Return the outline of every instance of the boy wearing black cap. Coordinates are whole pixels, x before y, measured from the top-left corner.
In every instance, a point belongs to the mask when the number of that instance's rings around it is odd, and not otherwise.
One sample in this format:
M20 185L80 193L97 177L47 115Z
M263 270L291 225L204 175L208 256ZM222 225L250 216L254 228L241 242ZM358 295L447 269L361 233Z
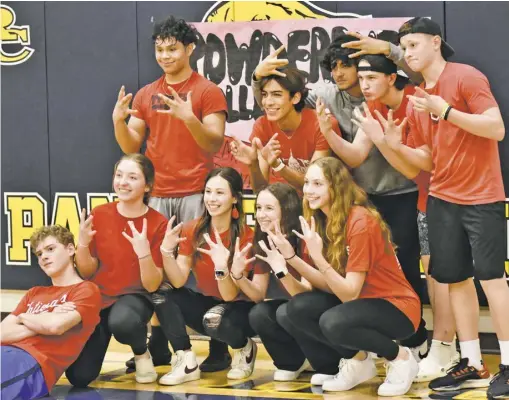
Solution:
M447 62L446 58L455 53L452 47L443 40L439 25L426 18L413 18L399 29L400 44L405 50L405 58L410 68L423 74L425 82L409 99L411 103L407 114L410 131L414 141L414 149L399 143L396 147L397 153L422 169L432 172L428 205L428 217L432 275L437 281L450 284L451 300L463 359L446 376L431 381L430 389L441 390L489 386L488 396L496 397L509 394L509 315L507 308L509 293L504 270L506 235L504 215L504 192L497 141L501 141L506 133L498 105L491 92L488 80L480 71L468 65ZM479 280L487 297L501 350L500 372L490 383L490 375L482 361L478 335L479 303L473 280L474 276ZM385 134L401 134L402 125L391 124Z

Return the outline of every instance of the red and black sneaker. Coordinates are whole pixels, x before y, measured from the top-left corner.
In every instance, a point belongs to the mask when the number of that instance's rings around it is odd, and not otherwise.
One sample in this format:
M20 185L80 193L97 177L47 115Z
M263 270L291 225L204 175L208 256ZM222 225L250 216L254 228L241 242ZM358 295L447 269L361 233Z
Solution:
M433 380L429 384L429 388L436 391L449 391L461 389L474 388L488 387L490 383L490 375L484 364L481 370L468 365L468 358L462 358L457 364L448 371L447 375Z
M495 399L507 397L509 398L509 365L500 364L500 370L494 377L491 381L487 393L489 399Z

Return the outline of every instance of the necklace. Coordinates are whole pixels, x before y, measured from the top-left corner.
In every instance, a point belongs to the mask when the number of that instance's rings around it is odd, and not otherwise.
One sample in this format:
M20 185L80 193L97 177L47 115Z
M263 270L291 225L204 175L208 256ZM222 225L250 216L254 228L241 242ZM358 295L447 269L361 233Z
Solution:
M183 85L177 90L175 90L180 96L181 92L188 83L193 75L193 71L190 76L186 79ZM163 90L164 94L170 97L173 95L167 91L167 86L169 86L174 87L167 83L166 81L166 77L164 80L163 86Z

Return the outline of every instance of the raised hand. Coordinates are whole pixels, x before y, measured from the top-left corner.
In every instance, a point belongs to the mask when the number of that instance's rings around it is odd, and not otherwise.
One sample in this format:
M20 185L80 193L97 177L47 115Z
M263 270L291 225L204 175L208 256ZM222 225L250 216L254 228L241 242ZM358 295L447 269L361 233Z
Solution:
M258 241L260 248L267 254L264 256L257 254L255 256L260 259L266 262L271 268L274 272L276 274L280 272L287 272L286 261L282 254L277 250L275 245L269 237L268 240L270 248L268 248L263 240Z
M279 135L276 132L267 143L261 150L262 157L265 159L270 166L274 166L277 160L281 154L281 146L279 142L276 138Z
M390 43L386 41L378 39L363 35L357 32L350 31L345 34L355 37L359 40L346 43L342 44L342 48L347 48L359 50L355 53L349 55L349 58L355 58L367 54L383 54L387 56L390 54Z
M403 141L403 133L407 123L407 118L405 117L403 121L398 125L399 120L393 121L393 114L392 110L389 110L387 120L384 118L378 110L374 110L377 116L384 129L384 138L389 147L394 150L397 150L401 145Z
M289 63L288 59L277 59L278 55L286 48L282 46L270 54L264 59L261 62L255 69L254 74L257 80L267 76L274 75L285 77L285 74L277 70L277 69L285 66Z
M327 112L326 105L321 97L318 97L317 101L316 102L316 115L317 113L321 133L329 132L332 128L332 122L330 117L330 113Z
M272 229L267 232L268 236L285 259L287 260L295 256L295 252L293 247L286 237L282 233L280 228L280 224L279 220L275 220L273 223Z
M226 275L228 271L228 260L230 255L230 251L223 245L220 235L215 227L213 228L216 241L216 244L211 240L209 234L207 233L204 234L204 239L211 249L198 248L197 250L204 254L208 255L212 259L214 266L215 271L222 271L223 274Z
M131 109L129 108L129 104L133 96L132 93L125 95L125 88L126 87L122 86L119 91L117 101L114 108L112 116L113 122L117 122L125 120L128 116L137 113L137 110Z
M83 208L80 215L80 221L78 239L78 246L84 247L88 247L94 236L97 232L92 228L93 215L89 215L86 219L86 210Z
M130 242L132 246L134 251L139 258L144 258L151 254L150 244L147 237L147 221L145 217L143 220L143 226L141 232L137 231L136 227L134 225L133 221L128 221L128 225L130 228L133 235L131 238L126 232L122 232L122 235Z
M192 120L195 116L192 107L192 103L191 92L188 92L186 101L182 100L182 99L179 95L172 87L168 85L169 90L173 98L171 98L162 94L158 94L159 98L169 107L169 110L157 110L158 113L164 114L168 114L177 118L185 122Z
M235 250L231 269L231 273L236 277L240 277L245 271L248 264L255 260L255 257L247 259L247 255L253 244L249 243L240 251L240 242L239 238L236 239Z
M161 247L167 252L172 252L175 250L179 243L184 241L188 238L183 237L179 237L183 226L183 222L179 223L174 228L173 226L176 216L172 216L168 222L167 227L163 241Z
M444 110L449 104L441 97L436 95L430 95L424 90L419 87L416 87L416 93L420 94L422 97L411 95L407 96L409 100L413 105L413 109L419 112L428 112L433 114L437 119L441 115Z
M314 217L311 217L311 225L306 221L303 216L299 216L299 218L302 230L302 234L294 230L293 231L298 237L305 241L308 252L312 259L315 260L319 259L322 255L323 245L323 240L316 231L316 226Z
M378 121L374 118L365 102L363 102L362 105L365 115L363 115L359 108L355 108L353 114L352 122L356 125L375 143L381 143L384 139L384 135L382 127Z
M233 139L230 143L230 150L235 159L243 164L250 165L257 161L257 155L258 149L262 148L261 144L260 139L255 137L252 141L250 146L249 146L239 139L233 135L232 139Z

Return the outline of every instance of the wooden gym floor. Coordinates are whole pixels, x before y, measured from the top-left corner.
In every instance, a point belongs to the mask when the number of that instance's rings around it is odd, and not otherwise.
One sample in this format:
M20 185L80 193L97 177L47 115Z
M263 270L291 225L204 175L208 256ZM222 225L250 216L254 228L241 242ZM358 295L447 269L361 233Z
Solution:
M378 364L378 377L352 391L340 393L322 393L321 388L313 387L309 384L311 373L304 374L297 382L277 383L272 380L274 367L262 344L258 343L259 349L254 373L250 378L242 381L227 381L226 371L216 373L202 374L202 380L171 387L155 384L137 384L134 379L134 373L126 375L124 362L131 357L130 348L112 340L100 376L88 389L82 390L72 389L65 377L61 378L49 397L58 400L104 400L108 399L137 400L223 400L234 399L238 400L279 398L294 399L355 400L390 399L397 398L377 397L377 388L383 380L385 373L382 363ZM486 399L485 390L470 390L459 392L433 393L427 388L427 384L413 384L411 391L398 399L452 399L463 400ZM193 348L197 352L200 363L208 354L208 341L193 340ZM485 355L484 359L492 373L497 372L500 356ZM169 366L162 366L157 369L160 377L169 370Z

